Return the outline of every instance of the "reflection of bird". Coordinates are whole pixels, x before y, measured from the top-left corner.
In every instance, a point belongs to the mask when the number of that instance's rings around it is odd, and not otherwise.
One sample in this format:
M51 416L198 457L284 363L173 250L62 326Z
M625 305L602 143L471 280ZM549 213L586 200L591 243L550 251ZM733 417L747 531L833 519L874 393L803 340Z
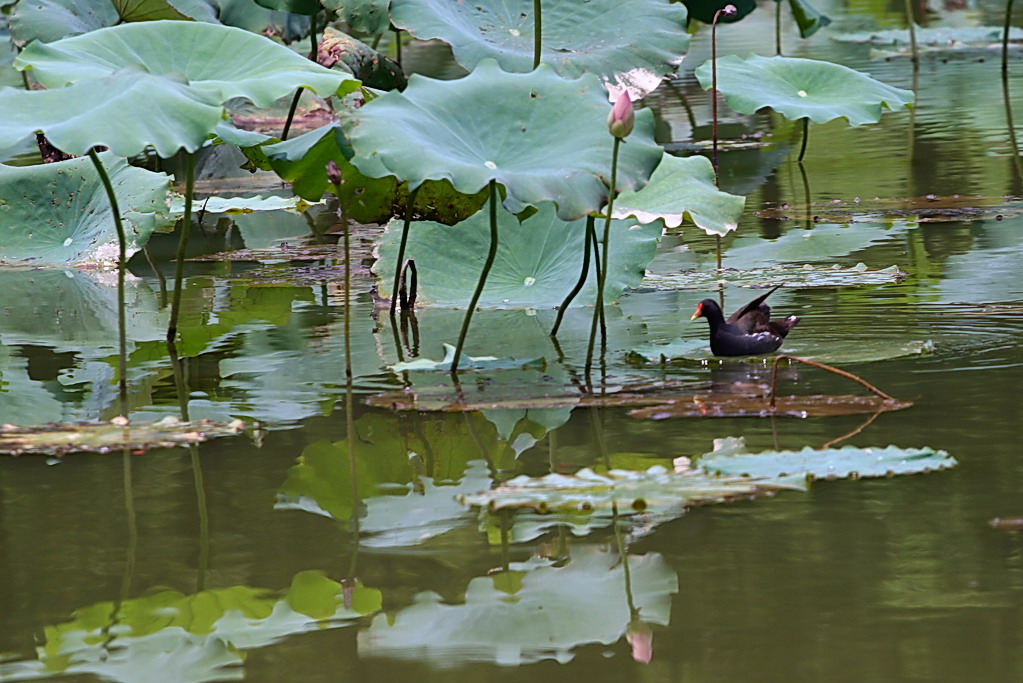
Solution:
M775 287L737 310L725 321L720 306L713 299L705 299L699 303L691 319L706 317L710 327L710 347L715 356L743 356L767 354L779 348L787 334L801 319L796 316L789 316L781 320L770 321L770 309L763 301L779 287Z

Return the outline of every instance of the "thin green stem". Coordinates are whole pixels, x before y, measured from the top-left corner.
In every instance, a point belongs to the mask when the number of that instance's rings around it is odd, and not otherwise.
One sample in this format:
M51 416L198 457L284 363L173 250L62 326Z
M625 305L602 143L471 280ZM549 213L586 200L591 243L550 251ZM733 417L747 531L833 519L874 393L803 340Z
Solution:
M176 339L177 328L180 311L183 274L187 244L191 227L192 201L194 189L194 180L195 158L194 153L186 153L186 181L184 213L176 258L175 271L175 277L170 317L167 336L168 340Z
M389 313L393 318L399 299L400 276L403 267L410 225L412 219L415 200L421 186L419 186L409 192L409 194L406 206L402 233L394 274L394 279Z
M106 192L112 211L118 239L118 281L117 286L118 308L118 333L119 351L118 356L119 392L119 412L121 416L127 416L127 382L126 337L125 287L126 253L126 238L115 191L107 173L95 149L89 149L89 156L98 174Z
M919 67L919 59L914 17L912 7L912 0L904 0L905 9L911 43L912 61L915 72Z
M395 60L399 67L403 66L402 65L402 30L399 28L394 28L395 37L396 45L396 60Z
M465 315L455 350L450 371L452 375L457 375L457 370L463 346L469 327L472 315L481 295L491 268L495 259L498 245L497 200L496 180L491 180L489 184L490 222L490 246L485 263L475 290Z
M775 36L776 56L782 56L781 25L781 7L782 3L781 0L775 0L776 11L775 14Z
M1007 0L1002 41L1002 49L1001 70L1003 74L1007 74L1008 64L1008 47L1011 21L1013 0Z
M347 214L343 202L339 204L339 216L343 233L344 259L345 266L344 279L344 326L343 330L345 346L345 369L346 379L350 389L353 378L351 348L351 281L350 258L350 234ZM339 196L340 196L340 186L337 187Z
M550 332L550 336L556 336L562 322L565 312L574 298L578 295L584 285L588 275L590 258L590 236L594 229L595 216L589 214L584 230L584 248L582 266L579 278L573 288L565 298L558 310L555 322Z
M808 138L808 129L809 119L806 117L802 117L802 141L799 155L797 161L802 162L807 148Z
M289 133L300 98L304 88L300 86L297 89L291 103L281 137L282 141L287 140ZM313 14L310 19L311 22L310 29L311 51L310 49L309 59L315 61L317 53L318 47L316 24L317 15Z
M533 0L534 37L533 66L533 70L537 69L541 62L542 42L542 17L541 0Z
M603 308L605 287L609 258L609 241L617 179L617 163L621 138L615 137L613 145L611 168L611 178L601 248L601 268L598 276L596 305L591 326L591 333L587 353L586 366L587 374L592 366L593 354L598 320ZM606 326L601 324L601 340L602 348L606 346Z

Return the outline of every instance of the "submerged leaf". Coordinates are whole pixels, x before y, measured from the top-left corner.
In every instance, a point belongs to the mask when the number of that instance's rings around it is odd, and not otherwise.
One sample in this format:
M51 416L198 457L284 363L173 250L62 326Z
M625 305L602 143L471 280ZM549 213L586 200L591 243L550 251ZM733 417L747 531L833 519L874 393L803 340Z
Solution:
M543 357L528 359L499 358L491 356L485 356L473 357L466 354L460 364L460 369L471 370L511 370L532 367L542 369L547 365ZM449 371L454 358L455 347L449 344L443 344L445 353L443 361L434 361L424 358L394 364L389 368L395 372L418 371Z
M715 439L715 449L698 460L698 467L704 471L715 475L749 477L755 480L772 477L801 475L811 479L826 479L879 477L923 473L954 467L958 462L945 451L926 448L902 448L891 445L885 448L860 448L852 446L817 450L806 447L800 451L770 451L753 454L747 451L742 438Z
M60 456L72 452L107 452L122 449L137 451L163 447L183 446L202 442L212 437L238 434L245 426L240 420L217 423L206 420L184 422L168 417L152 423L87 423L53 424L36 427L19 427L8 425L0 426L0 452L8 455L37 454Z

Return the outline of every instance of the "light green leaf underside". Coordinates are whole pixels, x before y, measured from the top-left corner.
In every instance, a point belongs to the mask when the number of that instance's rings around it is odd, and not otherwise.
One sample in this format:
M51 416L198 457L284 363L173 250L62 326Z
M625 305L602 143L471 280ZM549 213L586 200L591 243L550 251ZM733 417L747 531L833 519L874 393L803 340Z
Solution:
M0 166L0 262L27 265L113 264L117 262L117 237L108 199L91 160L85 157L57 163L26 167ZM124 160L103 152L101 159L115 189L125 226L129 256L146 244L153 230L169 220L167 215L170 198L170 177L129 166Z
M113 26L120 18L111 3L92 0L33 0L28 2L17 2L10 16L11 35L17 47L23 47L33 40L51 42L67 36L87 33L104 27Z
M686 11L683 5L651 0L589 0L585 2L545 2L543 8L541 61L566 78L575 78L584 73L594 73L613 89L628 88L635 99L642 98L659 84L663 76L675 70L688 50L689 37L686 31ZM455 58L464 67L471 70L484 58L495 58L506 71L527 72L533 69L534 29L532 0L477 0L473 2L452 2L448 0L391 0L392 22L419 38L443 40L452 46Z
M469 76L453 81L438 81L413 75L405 92L389 92L360 108L347 132L356 155L351 161L364 173L375 178L391 173L415 188L428 179L449 179L458 191L473 195L494 179L506 189L505 207L514 214L545 200L557 203L559 217L571 221L602 208L608 192L603 178L608 177L613 140L605 124L610 108L600 82L590 74L569 82L545 65L527 74L504 73L494 60L483 60ZM641 186L662 158L662 149L653 140L653 118L648 109L636 114L635 130L620 148L618 164L618 190Z
M878 122L884 108L892 110L913 106L914 92L887 85L851 68L829 62L801 58L749 56L745 60L733 54L717 60L718 89L725 97L729 106L740 113L751 114L768 106L791 120L807 118L817 124L844 117L853 126ZM711 89L711 63L707 62L696 69L696 75L703 89Z
M210 92L222 102L235 97L247 98L259 107L266 108L301 85L321 96L347 93L359 84L347 74L323 68L295 52L262 36L237 28L200 22L172 21L154 21L122 24L47 44L36 42L28 46L15 61L18 69L31 69L34 77L47 88L57 88L80 81L101 78L126 66L136 64L157 75L180 74L194 88Z
M498 211L499 240L496 258L478 305L489 307L554 307L560 305L577 282L581 271L586 219L569 222L559 220L551 203L543 203L536 214L520 223L516 217L504 211ZM452 227L430 222L413 223L410 228L405 258L414 260L418 273L420 303L464 307L472 297L490 242L488 209L484 208L466 221ZM625 288L638 285L654 255L661 230L660 222L639 226L628 221L614 221L611 226L608 274L604 295L606 301L614 301ZM401 221L392 221L379 242L379 257L375 267L380 279L381 291L390 292L402 227ZM596 279L592 272L594 260L591 253L589 277L573 305L592 305L596 295Z
M746 198L719 191L716 187L712 163L707 158L700 156L682 158L666 154L651 176L648 184L638 191L627 190L615 199L613 217L619 219L633 218L643 223L661 219L668 228L678 227L687 215L694 224L709 234L723 235L737 228Z

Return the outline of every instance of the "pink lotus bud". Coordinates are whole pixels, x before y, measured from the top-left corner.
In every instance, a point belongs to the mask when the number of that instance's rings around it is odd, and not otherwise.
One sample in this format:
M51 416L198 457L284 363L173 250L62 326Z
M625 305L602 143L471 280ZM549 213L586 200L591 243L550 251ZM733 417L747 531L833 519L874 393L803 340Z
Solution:
M631 647L633 659L638 662L645 663L651 663L653 652L653 633L652 628L637 617L630 622L627 629L626 638Z
M335 185L340 185L342 180L342 174L340 169L334 160L330 160L326 166L326 171L329 182Z
M612 135L618 138L625 138L632 132L634 124L635 114L633 105L629 96L628 92L623 90L614 105L608 117L608 127Z
M722 13L726 16L732 17L737 14L737 7L731 4L728 4L722 9Z

